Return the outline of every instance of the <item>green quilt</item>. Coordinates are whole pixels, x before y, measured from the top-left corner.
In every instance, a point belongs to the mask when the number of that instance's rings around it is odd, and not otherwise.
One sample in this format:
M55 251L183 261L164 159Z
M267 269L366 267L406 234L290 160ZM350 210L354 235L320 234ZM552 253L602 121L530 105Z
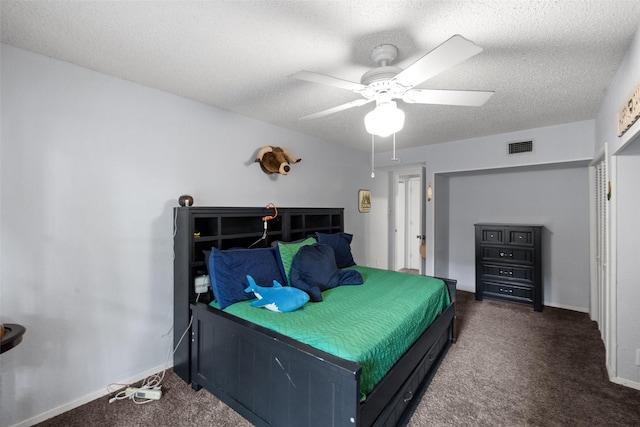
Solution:
M443 281L433 278L359 266L349 267L363 274L364 284L355 286L342 286L323 292L323 302L306 304L302 308L290 313L277 313L264 309L249 306L252 300L239 302L227 307L224 311L280 333L338 357L359 363L362 367L361 392L365 397L430 324L450 303L447 288Z

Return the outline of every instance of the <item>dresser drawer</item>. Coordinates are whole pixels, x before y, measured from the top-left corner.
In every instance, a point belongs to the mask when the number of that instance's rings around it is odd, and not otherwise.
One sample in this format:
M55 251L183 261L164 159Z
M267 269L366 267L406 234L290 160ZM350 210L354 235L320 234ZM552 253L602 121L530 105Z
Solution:
M502 228L495 227L497 228L482 228L480 236L480 242L483 244L500 244L504 243L504 234L505 230Z
M533 282L533 268L529 267L488 264L484 263L480 265L480 273L484 276L491 276Z
M534 242L534 233L532 229L511 229L506 232L507 241L505 242L508 244L516 245L533 246Z
M490 260L511 261L521 263L534 263L534 249L518 248L509 248L501 247L483 246L481 249L482 260Z
M518 285L502 283L490 281L483 281L484 295L487 296L492 296L508 297L514 299L525 300L529 302L533 301L533 288L528 286L518 286Z
M500 228L483 228L480 237L480 241L484 244L497 244L504 243L504 229Z

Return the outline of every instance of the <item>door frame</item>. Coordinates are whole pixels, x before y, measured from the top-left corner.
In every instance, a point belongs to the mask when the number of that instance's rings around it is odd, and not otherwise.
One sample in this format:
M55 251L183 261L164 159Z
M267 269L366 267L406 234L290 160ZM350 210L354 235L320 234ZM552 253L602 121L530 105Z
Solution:
M607 196L607 200L601 200L604 204L604 212L597 210L596 203L598 197L603 199L608 190L606 186L616 174L616 156L609 154L608 144L604 143L604 149L591 161L590 168L591 235L591 279L590 316L598 325L605 348L607 372L610 378L615 378L617 374L617 320L616 285L617 281L616 250L616 198ZM600 165L604 166L603 182L596 182L596 168ZM599 224L604 226L603 235L599 233L598 226ZM604 215L604 218L598 219L598 215ZM597 255L602 252L602 258Z
M419 216L420 220L419 231L419 235L426 236L426 167L422 164L416 164L412 165L405 165L398 167L389 170L389 184L391 195L390 199L391 203L389 210L388 235L389 233L389 265L392 269L396 269L396 256L397 250L396 238L397 232L396 221L398 214L396 206L396 200L398 193L398 187L397 182L401 176L410 175L414 175L419 176ZM419 269L419 274L424 275L426 270L426 259L420 256ZM422 244L426 244L426 239L423 237Z

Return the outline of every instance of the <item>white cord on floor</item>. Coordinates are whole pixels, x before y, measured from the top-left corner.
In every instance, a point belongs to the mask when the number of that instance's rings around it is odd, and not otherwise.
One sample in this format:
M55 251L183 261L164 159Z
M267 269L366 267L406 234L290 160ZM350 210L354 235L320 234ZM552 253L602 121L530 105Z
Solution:
M148 389L161 390L162 384L167 368L171 358L192 326L193 319L193 315L191 315L189 324L181 336L175 347L170 346L165 363L163 371L160 373L153 374L146 377L142 382L139 389ZM153 399L136 399L135 395L135 391L127 391L131 384L122 384L114 383L107 386L108 393L111 394L110 387L114 385L121 386L125 386L125 389L120 391L116 395L109 399L109 403L112 403L118 400L130 399L136 404L145 404L155 400ZM198 293L195 302L197 303L200 295Z

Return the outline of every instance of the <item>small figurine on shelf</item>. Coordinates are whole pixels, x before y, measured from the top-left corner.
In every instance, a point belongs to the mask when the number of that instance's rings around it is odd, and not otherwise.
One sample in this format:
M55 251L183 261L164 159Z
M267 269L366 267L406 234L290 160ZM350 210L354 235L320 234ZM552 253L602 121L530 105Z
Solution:
M193 206L194 202L193 197L189 195L181 195L178 200L180 206L184 207L188 207Z

